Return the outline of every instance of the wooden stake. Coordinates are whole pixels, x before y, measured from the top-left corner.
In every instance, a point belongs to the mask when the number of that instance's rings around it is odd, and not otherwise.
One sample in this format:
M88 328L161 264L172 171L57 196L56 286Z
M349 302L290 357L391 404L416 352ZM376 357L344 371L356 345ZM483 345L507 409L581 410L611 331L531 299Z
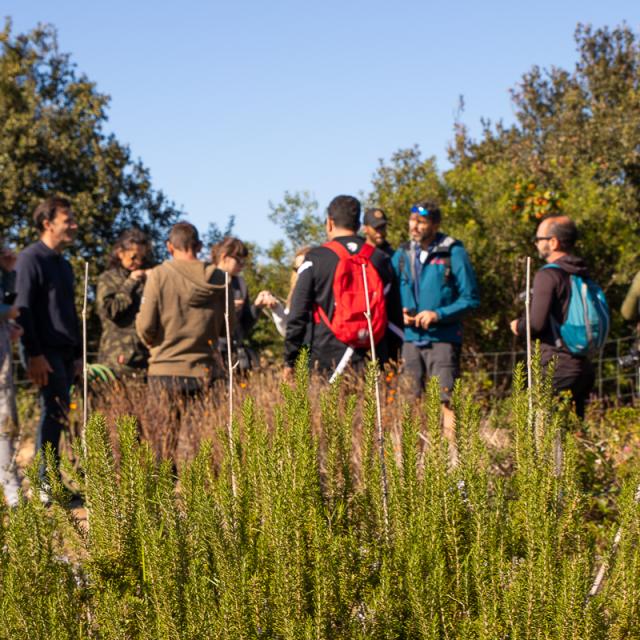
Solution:
M88 375L87 352L87 312L88 290L89 268L89 263L85 261L84 293L83 296L82 321L82 347L83 369L83 420L82 439L83 455L87 460L86 432L88 421ZM91 506L87 500L85 503L87 530L90 528L90 516Z
M527 256L526 265L526 289L525 306L526 328L527 367L528 393L528 419L530 428L534 430L535 442L537 446L538 440L537 426L533 422L533 393L532 370L532 351L531 328L530 308L531 292L531 258Z
M385 527L385 533L388 538L388 530L389 526L388 515L388 489L384 445L384 433L382 424L381 405L379 383L379 368L376 353L371 317L368 287L366 276L366 264L362 264L362 271L365 294L366 306L366 311L365 316L367 320L370 339L371 356L375 367L375 388L376 408L377 426L378 444L381 468L381 475L383 506L383 511Z
M234 464L233 425L233 374L232 351L232 338L230 328L230 303L229 299L230 287L230 278L228 272L225 272L225 324L227 345L228 377L229 390L228 391L229 413L227 429L228 441L230 460L231 478L232 492L234 499L237 497L237 491Z
M88 420L88 377L87 354L87 309L88 289L89 267L89 263L85 262L84 293L82 315L83 347L82 351L83 363L83 447L85 447L84 452L86 456L86 442L84 435L86 431Z
M588 595L588 599L598 595L602 586L609 565L609 561L605 559L602 563L595 578L589 593ZM622 535L622 527L619 527L615 535L611 551L611 561L613 561L617 552ZM637 486L633 501L637 504L640 503L640 485Z

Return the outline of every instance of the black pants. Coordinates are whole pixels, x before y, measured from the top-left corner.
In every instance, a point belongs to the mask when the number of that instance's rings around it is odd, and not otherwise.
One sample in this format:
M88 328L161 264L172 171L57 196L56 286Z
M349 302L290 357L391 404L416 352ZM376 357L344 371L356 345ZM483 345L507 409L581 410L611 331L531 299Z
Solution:
M595 384L595 372L591 364L587 361L584 368L580 373L564 374L561 370L557 370L554 374L552 383L555 392L559 392L567 390L571 392L572 398L575 405L575 410L577 415L581 420L584 419L586 402Z
M42 451L43 455L45 446L49 443L52 447L57 460L59 453L59 442L63 428L68 425L68 418L70 406L70 389L73 383L75 375L75 358L73 353L68 351L56 351L50 350L44 354L53 371L49 373L47 385L40 388L40 403L41 411L36 440L36 452ZM41 467L41 475L44 475L44 463Z

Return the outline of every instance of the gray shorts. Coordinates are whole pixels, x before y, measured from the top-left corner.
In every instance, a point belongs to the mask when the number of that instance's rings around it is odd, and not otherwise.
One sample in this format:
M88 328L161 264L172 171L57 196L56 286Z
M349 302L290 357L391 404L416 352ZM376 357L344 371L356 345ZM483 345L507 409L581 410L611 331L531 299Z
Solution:
M441 402L449 402L455 381L460 376L460 359L461 345L452 343L440 342L434 342L420 347L410 342L404 342L402 350L404 375L410 379L412 392L416 398L421 396L429 379L436 375L439 379L441 390Z

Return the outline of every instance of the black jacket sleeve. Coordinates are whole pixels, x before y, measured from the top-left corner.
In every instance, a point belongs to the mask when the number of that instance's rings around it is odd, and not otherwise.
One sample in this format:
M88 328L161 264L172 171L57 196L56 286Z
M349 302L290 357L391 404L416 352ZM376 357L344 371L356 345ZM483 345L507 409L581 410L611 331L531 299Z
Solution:
M313 265L300 272L293 292L287 324L284 351L285 365L290 367L294 366L304 343L307 327L312 318L313 304L315 297L315 292L313 272Z
M531 332L533 337L539 337L547 327L549 321L555 289L558 281L558 277L556 273L550 269L541 269L535 274L531 299L531 309L530 313L531 323ZM517 330L520 337L526 335L526 319L523 315L518 322Z
M43 351L34 322L33 311L36 307L35 301L37 300L40 286L40 278L37 267L37 263L28 254L20 253L16 267L16 285L17 295L15 303L19 309L20 313L17 321L23 329L22 342L27 356L32 357L41 355Z

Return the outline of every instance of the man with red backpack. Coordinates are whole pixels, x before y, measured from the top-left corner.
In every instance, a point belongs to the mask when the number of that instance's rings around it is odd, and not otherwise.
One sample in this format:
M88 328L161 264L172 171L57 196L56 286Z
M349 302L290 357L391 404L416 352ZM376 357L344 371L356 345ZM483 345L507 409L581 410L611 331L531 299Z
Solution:
M304 344L308 323L312 323L313 328L310 347L310 360L311 366L329 375L332 380L348 366L360 366L370 350L371 337L366 315L368 298L373 339L378 359L383 363L387 358L387 346L384 338L388 322L401 326L402 318L399 296L389 258L381 251L373 247L356 234L360 227L361 204L355 197L342 195L333 199L328 207L326 229L329 242L308 252L298 271L298 278L292 298L285 341L285 377L289 377Z

